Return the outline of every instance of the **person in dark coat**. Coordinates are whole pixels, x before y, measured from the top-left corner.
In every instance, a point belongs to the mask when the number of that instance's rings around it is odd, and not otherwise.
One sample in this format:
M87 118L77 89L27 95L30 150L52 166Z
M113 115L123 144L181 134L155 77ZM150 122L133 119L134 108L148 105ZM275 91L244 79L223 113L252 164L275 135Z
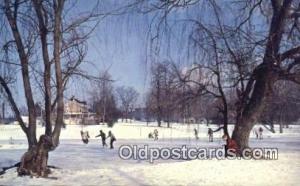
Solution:
M261 127L259 127L259 139L263 139L263 128Z
M158 140L158 130L156 128L153 133L154 133L154 139L155 141Z
M198 132L199 131L195 128L194 127L194 131L195 139L198 140L199 139Z
M209 142L213 142L213 130L210 128L208 128L208 130Z
M112 132L110 130L108 133L108 139L110 136L110 149L113 149L114 148L113 144L116 140L116 139Z
M107 146L106 141L106 134L101 130L100 129L100 134L95 137L99 137L100 135L101 138L103 147Z
M256 129L254 129L254 132L257 140L259 137L259 135Z
M148 135L148 138L151 139L153 138L153 135L151 131Z

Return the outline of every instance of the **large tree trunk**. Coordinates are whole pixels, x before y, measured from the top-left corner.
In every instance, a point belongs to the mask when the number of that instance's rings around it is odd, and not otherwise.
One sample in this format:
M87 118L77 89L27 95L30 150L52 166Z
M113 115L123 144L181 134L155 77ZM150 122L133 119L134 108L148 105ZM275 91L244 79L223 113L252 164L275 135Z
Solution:
M237 122L232 135L233 139L237 142L240 150L249 147L248 141L251 130L255 124L257 118L261 113L263 109L266 104L266 100L272 92L272 87L278 77L278 73L276 70L280 63L280 59L278 58L280 50L280 45L282 38L286 21L291 4L293 0L286 0L281 2L277 1L273 1L273 13L268 35L268 40L266 44L265 55L264 53L263 63L256 68L253 73L254 75L255 83L249 102L243 106L242 112L237 116ZM248 95L244 95L246 99L247 99Z
M23 176L27 175L41 177L47 177L50 172L50 170L47 163L48 161L48 154L51 149L53 145L51 137L44 135L42 135L39 140L39 141L36 146L32 146L27 152L25 152L21 159L20 166L19 166L17 171L19 176Z
M0 75L0 82L6 93L9 101L18 121L27 138L29 147L27 152L22 156L20 166L18 169L18 175L23 176L23 175L38 176L47 177L50 172L51 171L47 168L48 154L49 151L52 147L52 141L51 137L45 136L46 135L41 136L39 142L36 144L33 139L35 136L29 131L21 117L19 110L16 104L9 88L3 78Z
M275 75L267 71L268 67L262 64L257 69L256 80L253 92L248 104L245 107L242 113L238 116L236 125L233 132L232 137L238 144L240 150L242 150L249 147L249 139L250 133L257 120L265 106L267 101L267 98L271 95L272 91L272 86L275 81Z

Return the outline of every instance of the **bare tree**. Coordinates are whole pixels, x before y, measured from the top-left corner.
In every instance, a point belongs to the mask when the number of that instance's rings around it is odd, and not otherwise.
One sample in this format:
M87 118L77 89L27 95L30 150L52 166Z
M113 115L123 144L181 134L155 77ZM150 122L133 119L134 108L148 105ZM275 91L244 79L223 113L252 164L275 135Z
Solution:
M151 104L149 104L150 107L150 105L154 108L152 110L155 112L156 118L158 125L158 127L161 127L161 122L163 118L163 108L164 104L162 100L163 100L163 83L165 78L164 78L166 74L166 70L167 70L163 64L160 63L153 65L151 71L152 78L151 81L151 88L149 96L153 98L151 98L147 99L150 101L150 100L154 102Z
M158 28L155 35L151 39L158 42L151 42L154 55L161 53L161 42L159 39L167 38L172 32L172 25L183 23L184 30L192 34L182 34L182 38L188 36L187 40L191 39L193 42L187 44L192 48L196 49L195 56L199 63L203 63L203 57L207 63L202 65L202 68L207 68L213 73L209 73L207 78L210 79L209 74L215 74L209 85L218 91L204 88L214 94L221 99L223 103L222 109L225 123L228 112L228 101L225 89L235 89L237 102L235 107L236 115L235 127L232 136L237 142L240 149L247 148L249 139L250 132L267 104L268 100L273 93L273 88L275 83L280 80L292 81L299 84L299 57L300 53L299 32L299 15L300 9L298 0L247 1L229 2L211 0L207 2L197 1L156 1L150 4L145 3L143 11L156 11L158 20L151 22ZM189 9L190 11L187 16L175 21L171 19L173 11L180 9ZM256 28L254 22L260 17L263 26ZM197 38L193 37L198 33L205 35ZM200 42L199 38L204 39L206 42ZM227 12L229 6L232 12ZM211 47L202 47L203 44ZM203 8L201 13L198 8Z
M111 76L107 71L102 71L104 72L101 72L98 79L94 81L92 81L92 85L93 89L90 93L91 107L92 109L103 123L103 125L106 121L108 124L112 124L117 120L118 114L116 99L114 94L114 90L113 83L114 81Z
M80 75L86 78L84 71L80 70L79 66L83 61L85 54L85 43L93 28L83 31L79 28L96 16L94 12L84 15L79 16L78 19L68 20L65 16L65 0L44 1L38 0L27 1L11 0L5 0L1 5L2 10L6 20L4 24L9 28L2 33L10 32L6 45L11 46L10 55L17 57L4 61L5 65L13 64L21 68L21 75L23 83L23 87L29 119L28 123L25 123L21 117L21 114L7 78L0 76L0 82L4 90L17 119L28 140L28 151L23 155L18 171L18 175L35 175L45 177L51 172L47 164L48 158L48 152L55 149L59 144L59 139L61 128L63 124L64 102L64 91L68 81L71 77ZM45 110L45 132L37 141L36 126L36 119L37 115L33 87L36 84L43 94ZM41 53L43 68L41 71L39 68L39 64L35 57L39 57ZM52 121L54 121L54 127L52 130Z
M151 85L147 97L146 106L148 107L147 110L150 111L151 115L155 115L159 128L162 120L166 122L168 127L170 127L170 122L176 120L177 116L177 112L179 108L178 104L181 104L183 99L179 99L180 95L179 87L179 82L175 71L173 71L172 63L168 61L163 61L165 62L156 63L152 65L151 72Z
M300 87L295 84L295 83L283 81L277 81L274 87L274 92L272 96L268 101L267 105L259 119L259 123L260 121L265 127L266 128L272 132L276 133L275 132L274 124L279 124L279 132L283 134L283 130L284 126L287 126L292 123L296 122L300 119L299 114L300 111L298 106L300 101L296 98L299 93L299 89Z
M116 92L118 96L119 100L121 104L122 116L122 120L125 118L126 123L128 118L129 118L130 112L131 111L134 109L136 102L138 98L139 94L133 87L129 87L121 86L116 89ZM132 119L131 116L130 119Z
M248 147L248 141L250 132L255 123L255 122L265 106L268 98L272 93L272 89L276 81L281 80L285 80L297 82L299 83L300 74L295 67L299 64L299 58L296 56L300 54L300 46L289 48L283 46L285 42L293 42L285 39L288 34L284 30L289 29L289 20L294 18L297 23L296 17L291 17L290 11L293 6L297 6L296 1L288 0L282 1L274 0L272 3L272 10L270 27L266 37L267 41L266 42L265 51L262 62L258 65L257 65L252 73L252 77L248 82L242 96L243 104L241 111L237 116L237 122L233 134L233 138L237 141L240 148L243 149ZM289 31L293 32L295 31L291 30Z

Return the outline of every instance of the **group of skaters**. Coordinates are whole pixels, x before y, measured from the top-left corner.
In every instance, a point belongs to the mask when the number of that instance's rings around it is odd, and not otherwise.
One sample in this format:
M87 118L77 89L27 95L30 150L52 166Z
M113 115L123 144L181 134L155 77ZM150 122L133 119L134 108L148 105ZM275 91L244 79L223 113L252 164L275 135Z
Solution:
M209 142L213 142L213 133L221 130L222 129L224 128L222 127L217 128L219 129L213 130L210 128L208 128L207 136L208 134L208 140ZM257 129L253 129L254 134L256 135L256 139L263 139L263 129L264 128L260 127ZM198 132L198 131L195 127L194 131L195 139L197 140L199 139Z
M208 141L211 142L213 142L213 133L216 132L217 132L224 128L222 127L217 128L219 129L213 130L210 128L208 128L208 132L207 133L208 137ZM256 136L256 139L263 139L263 128L261 127L259 127L258 130L254 129L254 132ZM154 139L155 141L158 140L158 130L156 129L154 129L154 131L149 133L148 136L149 139ZM197 129L195 127L194 130L194 135L196 140L199 140L199 135L198 135L199 133ZM100 134L101 136L101 132L100 130ZM105 137L105 134L104 135Z
M102 145L103 147L107 147L108 145L106 143L106 139L109 138L110 138L110 149L113 149L114 148L113 144L116 140L116 138L114 134L110 131L109 130L108 135L106 138L106 133L101 130L100 130L98 135L96 136L95 137L95 138L100 137L101 137ZM89 135L88 131L81 131L81 135L83 143L88 144L90 136Z
M108 146L106 143L106 139L109 138L110 138L110 149L112 149L114 148L113 144L116 140L116 138L114 134L110 131L109 130L108 135L106 138L106 133L101 130L100 129L99 134L94 138L101 137L102 144L103 148ZM227 158L227 150L230 149L234 152L237 153L237 149L238 149L237 143L231 138L227 135L225 133L222 137L222 139L227 143L224 145L225 151L225 155ZM208 132L207 133L209 142L213 142L213 133L221 130L224 127L219 127L218 129L214 130L213 130L210 128L208 128ZM254 134L256 135L256 139L263 139L263 129L264 128L260 127L257 129L253 129ZM89 135L88 131L81 131L81 135L83 143L87 144L89 141L90 136ZM155 141L158 140L158 135L159 137L158 130L156 129L154 129L154 131L149 133L147 138L151 138L155 140ZM195 127L194 131L195 139L198 140L199 140L198 131Z
M100 134L94 137L98 138L96 137L101 137L102 145L103 147L107 147L106 140L108 138L110 138L110 149L113 149L114 148L113 144L116 140L116 138L112 132L110 131L109 130L108 135L106 138L106 134L101 130L100 131L99 130Z
M154 129L154 131L149 133L148 136L149 139L154 139L155 141L158 140L158 130L156 129ZM210 128L208 130L209 142L213 142L213 133L220 130L221 129L218 129L214 131ZM194 131L195 139L198 140L199 140L198 131L195 127Z
M219 131L219 129L218 129L214 131L210 128L208 128L208 132L207 135L208 133L209 142L213 142L213 133L217 131ZM194 135L196 140L199 140L198 131L195 127L194 129Z
M238 147L237 143L231 138L227 135L226 134L222 136L222 139L227 143L224 145L225 151L225 155L227 158L228 154L228 149L230 149L232 153L237 153ZM219 127L218 129L214 130L213 130L210 128L208 128L208 133L207 133L209 138L209 142L213 142L213 133L221 130L224 127ZM154 131L149 133L148 136L149 140L150 139L158 140L158 130L156 129L154 129ZM198 131L195 127L194 129L194 133L196 141L197 140L199 140ZM261 129L258 130L261 131Z

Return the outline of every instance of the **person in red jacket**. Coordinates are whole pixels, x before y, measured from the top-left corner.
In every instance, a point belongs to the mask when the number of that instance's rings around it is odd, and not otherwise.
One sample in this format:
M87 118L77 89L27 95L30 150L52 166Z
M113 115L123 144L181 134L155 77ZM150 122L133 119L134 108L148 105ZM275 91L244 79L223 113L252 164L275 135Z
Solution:
M226 140L225 151L225 157L228 157L230 155L237 154L238 150L238 146L235 140L231 139L228 135L224 135L223 139ZM228 154L229 150L232 153Z

